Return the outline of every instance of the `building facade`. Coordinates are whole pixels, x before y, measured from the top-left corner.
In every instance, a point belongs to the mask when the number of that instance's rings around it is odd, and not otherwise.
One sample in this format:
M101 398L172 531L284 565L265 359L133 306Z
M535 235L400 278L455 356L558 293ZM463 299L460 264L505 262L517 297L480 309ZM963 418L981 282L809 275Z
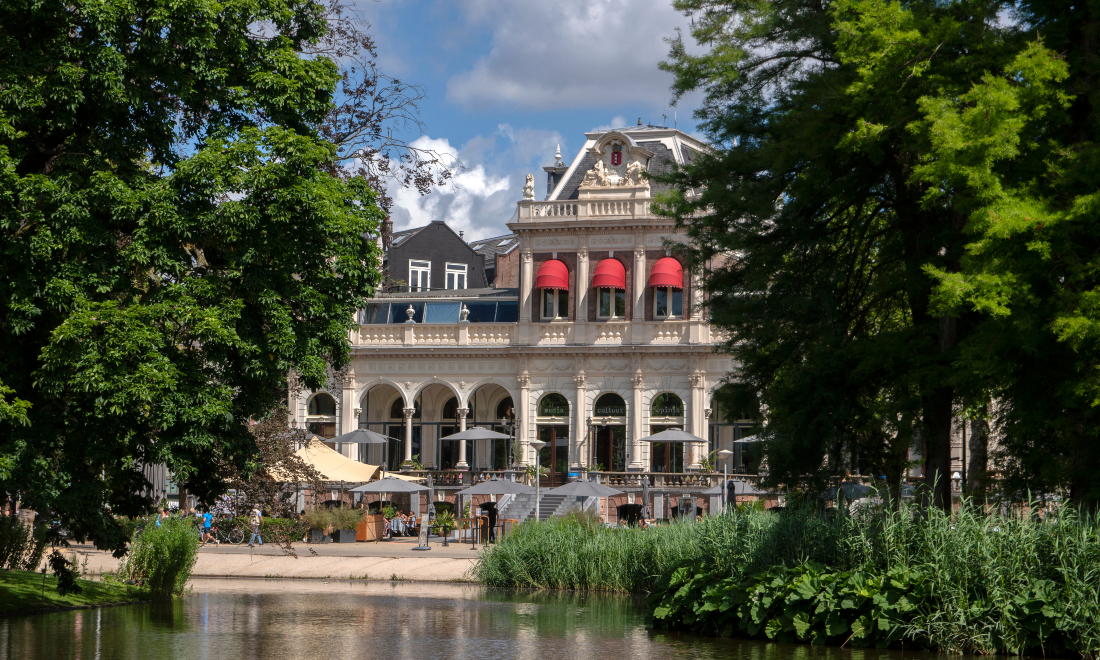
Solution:
M547 168L549 195L536 201L531 174L507 236L480 242L476 249L494 248L495 286L469 277L466 289L436 288L433 270L431 290L389 290L370 302L352 336L353 357L348 369L333 375L324 391L307 392L291 384L290 420L327 438L362 426L395 438L388 446L339 447L344 454L397 469L414 461L426 469L501 470L536 462L531 440L545 441L538 461L550 470L543 482L554 486L584 472L605 474L605 482L637 486L640 475L660 474L671 488L706 487L712 481L670 477L695 474L713 449L731 448L742 427L737 420L722 420L712 404L713 393L733 367L730 358L713 350L723 339L700 316L701 293L693 275L684 268L676 246L684 240L670 220L652 213L653 184L644 175L685 161L706 146L674 128L641 126L585 134L586 142L570 164ZM473 425L496 429L514 438L506 441L440 442L440 438ZM652 445L641 438L675 427L709 440L695 445ZM396 242L388 257L391 266L419 260L415 242L438 222Z

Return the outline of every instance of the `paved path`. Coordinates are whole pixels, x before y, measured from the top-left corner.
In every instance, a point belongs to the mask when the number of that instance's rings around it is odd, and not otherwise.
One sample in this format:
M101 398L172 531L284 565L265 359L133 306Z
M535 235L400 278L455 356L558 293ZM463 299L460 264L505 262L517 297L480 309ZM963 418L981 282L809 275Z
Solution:
M193 577L317 578L389 580L394 579L437 582L471 581L468 571L474 566L479 552L472 550L469 543L447 547L433 541L431 551L415 551L416 539L397 539L375 543L321 544L313 545L298 543L292 545L297 558L284 554L281 548L270 545L249 549L247 545L233 546L207 546L200 549ZM78 564L87 561L87 571L95 573L116 571L119 563L110 553L96 550L89 545L74 545L64 553L76 552Z

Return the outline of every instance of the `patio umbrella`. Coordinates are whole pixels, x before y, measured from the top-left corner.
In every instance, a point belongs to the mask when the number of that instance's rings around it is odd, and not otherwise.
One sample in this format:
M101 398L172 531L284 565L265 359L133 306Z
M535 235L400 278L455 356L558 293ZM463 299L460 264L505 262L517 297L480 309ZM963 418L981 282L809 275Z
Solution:
M595 497L602 498L614 495L622 494L622 492L603 485L586 480L578 480L557 488L551 489L547 492L554 494L581 497Z
M546 492L552 494L582 497L604 497L621 494L623 492L586 480L577 480L560 487L551 489Z
M670 429L641 439L642 442L654 442L707 443L707 440L681 430L675 429Z
M392 438L367 429L356 429L352 431L333 438L328 442L342 443L363 444L386 444L388 440Z
M768 492L760 490L751 484L741 480L729 480L734 488L734 496L755 495L763 495ZM722 495L723 484L720 484L702 492L701 495Z
M405 493L420 492L430 490L426 487L410 481L389 476L352 489L351 492L372 493Z
M464 431L440 438L441 441L480 440L505 439L511 439L511 436L486 429L477 427L473 427Z
M535 493L534 487L524 485L517 482L494 477L458 492L458 495L495 495L512 494Z
M427 488L429 489L428 500L426 511L431 519L434 519L436 513L434 503L434 481L432 476L429 472L427 479Z
M650 505L649 488L649 476L643 476L642 502L643 506L641 517L646 520L653 518Z

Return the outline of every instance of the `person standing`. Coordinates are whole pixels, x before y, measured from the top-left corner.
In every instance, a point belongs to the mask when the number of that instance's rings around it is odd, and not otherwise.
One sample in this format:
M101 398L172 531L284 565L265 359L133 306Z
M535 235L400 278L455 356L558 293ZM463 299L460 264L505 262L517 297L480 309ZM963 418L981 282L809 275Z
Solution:
M219 541L213 536L212 531L213 514L208 510L202 515L203 533L203 538L202 536L203 545L208 542L213 542L217 545L220 545Z
M261 548L263 544L259 531L259 528L262 522L262 514L258 508L254 506L249 516L249 524L252 530L252 534L249 541L249 548L252 548L255 541L258 541Z

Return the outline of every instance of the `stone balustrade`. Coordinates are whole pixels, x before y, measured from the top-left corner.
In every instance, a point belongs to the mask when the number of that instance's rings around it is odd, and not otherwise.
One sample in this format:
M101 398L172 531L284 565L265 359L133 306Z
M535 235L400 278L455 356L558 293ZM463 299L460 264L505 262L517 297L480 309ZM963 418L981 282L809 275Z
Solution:
M663 345L711 343L719 340L709 327L697 321L669 320L642 322L599 322L584 324L570 322L532 323L524 339L519 331L520 323L393 324L360 325L358 333L352 332L352 340L356 345L374 347L419 345L434 346L585 345Z

